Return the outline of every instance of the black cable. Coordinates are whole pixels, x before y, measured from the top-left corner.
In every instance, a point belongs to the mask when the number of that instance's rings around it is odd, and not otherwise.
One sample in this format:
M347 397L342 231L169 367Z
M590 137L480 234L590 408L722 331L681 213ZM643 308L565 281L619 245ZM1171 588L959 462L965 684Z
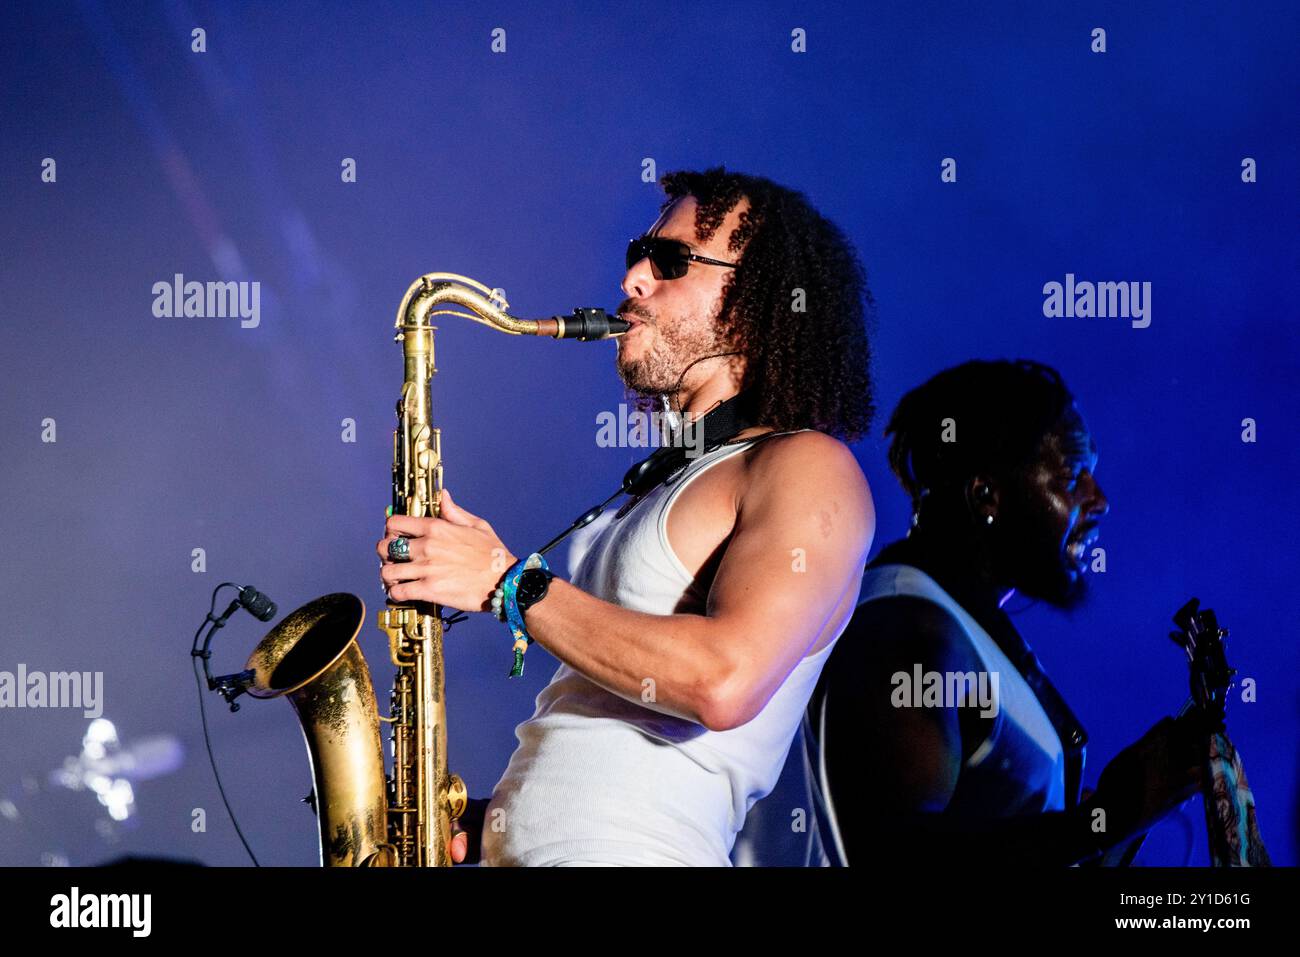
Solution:
M206 626L216 620L212 614L215 610L216 596L222 587L240 587L234 583L226 582L217 586L214 590L208 615L198 629L194 638L191 651L192 669L196 680L203 737L210 763L221 798L233 826L244 848L255 866L260 867L260 863L242 833L228 799L220 777L210 739L203 696L203 680L195 663L199 658L203 659L206 672L208 653L206 646L202 652L199 651L199 638Z
M203 682L196 666L194 672L199 694L199 705L205 745L219 793L232 824L240 840L254 865L260 868L260 863L245 838L238 824L224 789L217 767L209 735L203 698Z
M701 356L695 359L686 366L678 380L676 385L671 394L673 402L675 402L678 394L681 390L683 381L691 368L696 364L707 359L737 355L742 355L741 351L726 352ZM672 410L679 416L682 414L680 408Z

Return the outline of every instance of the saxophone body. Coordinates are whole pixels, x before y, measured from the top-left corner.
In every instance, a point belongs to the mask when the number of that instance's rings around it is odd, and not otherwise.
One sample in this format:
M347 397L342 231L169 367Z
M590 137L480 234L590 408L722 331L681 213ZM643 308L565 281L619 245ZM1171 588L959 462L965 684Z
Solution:
M314 805L319 825L321 862L325 866L448 866L451 824L468 803L466 785L448 769L442 608L434 604L389 602L376 616L387 637L391 664L396 668L388 717L380 716L370 673L356 640L365 617L364 603L354 595L337 593L323 596L292 612L259 643L245 666L252 676L247 691L255 698L287 697L299 718L311 762L314 790L307 800ZM411 284L397 311L395 340L402 345L404 370L394 435L391 514L437 518L444 479L439 430L432 425L429 386L435 372L433 315L458 315L511 335L545 335L557 338L598 339L621 334L628 326L597 309L575 310L573 316L528 320L508 315L504 299L476 281L450 273L429 273ZM393 771L385 774L380 723L389 723Z
M467 799L465 785L448 770L442 609L435 605L390 603L378 613L378 624L388 637L391 662L397 669L390 700L393 771L388 783L387 832L391 853L397 866L449 866L450 823L463 812ZM408 292L398 312L395 338L403 347L404 381L396 407L397 427L394 432L391 513L419 517L438 517L443 475L440 433L431 423L429 384L435 371L433 327L428 320L433 306L443 300L429 295L422 277ZM488 304L461 302L471 306Z

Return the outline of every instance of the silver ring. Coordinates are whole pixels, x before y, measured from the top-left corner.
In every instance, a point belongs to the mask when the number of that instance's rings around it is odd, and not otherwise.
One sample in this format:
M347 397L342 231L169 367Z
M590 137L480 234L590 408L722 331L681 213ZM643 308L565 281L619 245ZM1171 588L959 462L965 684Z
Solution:
M391 560L397 562L405 562L410 561L409 542L405 537L398 537L390 542L388 548L388 555Z

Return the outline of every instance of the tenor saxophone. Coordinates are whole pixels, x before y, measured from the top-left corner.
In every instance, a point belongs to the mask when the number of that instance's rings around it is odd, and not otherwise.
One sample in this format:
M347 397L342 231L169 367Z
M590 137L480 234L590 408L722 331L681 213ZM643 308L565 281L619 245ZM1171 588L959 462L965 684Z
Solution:
M451 825L467 805L464 781L448 769L442 608L436 604L387 602L376 618L387 636L391 663L396 667L388 717L380 716L369 670L356 640L365 617L365 604L353 594L335 593L319 597L291 613L262 639L248 660L249 694L257 698L287 697L299 718L311 765L314 790L307 800L316 810L323 866L448 866ZM512 335L542 335L587 341L621 335L629 324L598 309L575 309L572 315L532 320L510 316L504 296L473 280L452 273L429 273L410 285L397 311L395 339L403 348L404 380L396 406L390 514L437 518L444 479L440 431L431 424L429 385L435 371L432 315L457 315ZM389 724L393 771L386 774L379 723Z

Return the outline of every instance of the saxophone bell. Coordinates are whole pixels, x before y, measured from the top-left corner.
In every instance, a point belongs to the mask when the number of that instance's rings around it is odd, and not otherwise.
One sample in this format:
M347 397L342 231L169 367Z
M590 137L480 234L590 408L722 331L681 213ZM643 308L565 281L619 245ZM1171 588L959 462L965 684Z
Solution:
M252 674L247 693L257 699L285 697L296 711L308 750L321 843L321 863L326 866L365 866L391 862L393 849L388 845L384 765L379 724L381 720L370 674L356 639L366 614L363 600L345 592L319 597L289 614L260 641L245 666Z

